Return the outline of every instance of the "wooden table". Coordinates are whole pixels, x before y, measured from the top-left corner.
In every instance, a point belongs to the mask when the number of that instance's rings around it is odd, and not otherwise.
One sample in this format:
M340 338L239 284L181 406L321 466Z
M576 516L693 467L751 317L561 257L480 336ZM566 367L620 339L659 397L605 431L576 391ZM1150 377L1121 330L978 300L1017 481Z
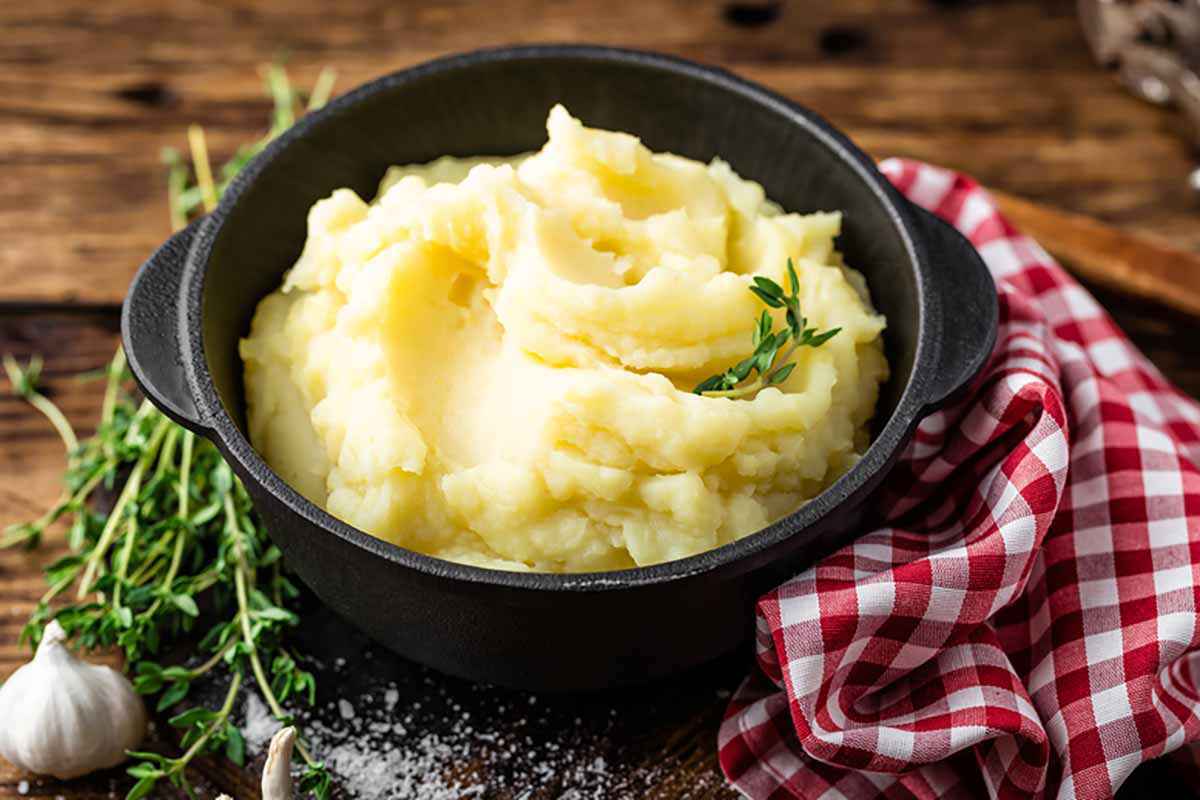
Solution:
M102 365L114 348L119 304L133 270L168 231L159 149L182 144L186 123L203 122L217 158L260 133L266 112L257 68L274 55L287 52L295 80L307 86L324 64L337 67L341 87L448 52L513 42L586 41L655 49L726 66L822 111L873 154L922 157L971 172L989 185L1101 218L1116 227L1152 233L1183 247L1200 249L1199 203L1184 182L1193 159L1174 115L1130 97L1092 64L1074 20L1072 2L978 2L862 0L823 4L792 2L773 10L707 0L430 2L293 0L268 3L49 0L0 6L0 351L46 356L49 389L81 431L91 428L99 405L95 390L69 376ZM663 687L583 701L552 699L545 715L522 715L542 744L578 714L581 746L605 755L608 770L642 777L626 790L659 797L729 797L715 769L714 740L724 694L751 665L746 653ZM47 425L22 403L0 396L0 524L33 518L57 495L63 453ZM1200 321L1109 292L1098 297L1154 361L1188 392L1200 396ZM0 553L0 678L27 658L14 641L42 586L38 568L61 553L60 539L37 551ZM427 696L446 707L484 708L477 690L380 655L364 680L399 682L403 703ZM30 783L28 794L80 798L122 793L120 771L76 784ZM547 798L570 787L509 775L496 796L514 796L529 786ZM253 776L209 766L206 772L240 797L253 797ZM0 763L0 796L15 796L24 777ZM325 699L368 690L336 677L324 682ZM483 724L512 725L515 711L483 711ZM487 708L528 701L528 696L487 696ZM504 769L483 759L468 767L486 777Z

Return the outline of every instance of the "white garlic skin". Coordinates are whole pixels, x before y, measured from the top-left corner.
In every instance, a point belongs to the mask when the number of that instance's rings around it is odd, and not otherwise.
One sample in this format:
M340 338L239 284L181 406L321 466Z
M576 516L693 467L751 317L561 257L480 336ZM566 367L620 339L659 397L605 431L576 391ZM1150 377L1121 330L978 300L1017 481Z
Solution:
M296 729L290 726L280 729L271 739L261 781L262 800L293 800L293 781L291 773L291 758L296 736Z
M19 668L0 688L0 754L19 769L67 780L126 761L126 750L136 748L143 740L148 722L144 706L129 680L122 673L107 666L90 664L76 657L66 646L66 634L57 620L49 623L33 660Z

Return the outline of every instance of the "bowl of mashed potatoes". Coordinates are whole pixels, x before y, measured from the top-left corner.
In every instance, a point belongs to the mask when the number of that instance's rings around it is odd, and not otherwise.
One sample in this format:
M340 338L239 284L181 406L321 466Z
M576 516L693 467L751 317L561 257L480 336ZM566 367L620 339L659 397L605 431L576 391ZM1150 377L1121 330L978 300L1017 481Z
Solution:
M709 659L745 641L758 592L863 529L873 494L919 421L975 376L991 349L996 319L995 290L975 251L951 229L904 201L850 142L811 112L720 70L652 54L593 47L550 46L495 50L450 57L379 79L340 98L273 142L229 189L217 210L178 234L144 264L125 303L122 334L133 372L149 397L172 417L215 442L241 477L288 562L324 601L394 650L456 675L529 688L582 689L647 680Z

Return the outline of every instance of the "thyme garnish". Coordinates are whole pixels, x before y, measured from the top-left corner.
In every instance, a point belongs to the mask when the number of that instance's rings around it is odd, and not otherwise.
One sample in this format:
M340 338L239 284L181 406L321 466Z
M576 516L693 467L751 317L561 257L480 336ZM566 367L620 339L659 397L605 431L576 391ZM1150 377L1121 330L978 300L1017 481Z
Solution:
M771 308L784 309L787 326L777 332L773 330L774 320L769 310L764 309L753 331L752 340L755 349L749 357L723 372L705 379L693 389L694 393L709 397L724 397L734 399L751 397L763 388L780 384L786 381L796 366L790 359L798 348L805 346L816 348L822 345L838 333L842 328L834 328L823 332L807 327L807 320L801 313L798 300L799 282L792 260L788 258L787 269L790 292L786 292L778 283L763 276L755 276L750 290ZM777 358L781 350L790 340L792 345ZM757 376L752 382L744 383L753 373Z
M164 780L192 795L186 769L197 755L220 752L239 766L245 763L245 741L230 718L238 695L252 680L282 726L296 723L282 705L289 700L315 703L315 679L286 644L286 635L300 620L291 608L299 591L281 568L280 555L254 512L247 492L212 444L175 424L146 401L133 397L123 352L119 350L102 374L105 384L97 432L80 441L59 408L37 389L42 361L36 356L24 365L5 355L2 365L15 392L44 414L61 437L68 455L64 495L39 519L7 528L0 540L0 546L36 546L49 526L61 518L71 519L67 541L72 552L43 569L48 587L19 637L35 648L52 618L85 650L120 647L137 691L152 698L157 711L175 710L168 723L183 733L178 757L151 752L130 753L140 761L127 770L137 781L125 800L147 797ZM189 127L190 165L174 150L164 151L172 226L178 231L200 210L211 210L230 180L269 141L285 129L307 107L278 64L267 70L267 85L275 104L270 131L263 139L241 149L221 169L218 183L210 167L203 129ZM323 800L330 796L333 781L328 770L299 739L296 747L304 763L299 788ZM217 708L183 707L196 680L220 673L229 676L223 703ZM199 638L197 663L164 663L160 660L174 645ZM310 110L326 102L332 87L332 71L323 70L306 105ZM100 489L117 497L107 513L95 507Z

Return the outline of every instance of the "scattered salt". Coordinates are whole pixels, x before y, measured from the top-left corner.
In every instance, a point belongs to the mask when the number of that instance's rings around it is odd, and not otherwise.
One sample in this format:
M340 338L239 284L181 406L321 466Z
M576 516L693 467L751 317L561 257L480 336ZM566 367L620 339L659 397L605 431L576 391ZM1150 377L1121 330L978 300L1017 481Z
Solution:
M643 730L640 719L655 720L653 710L639 705L630 720L627 712L601 702L564 700L432 677L406 665L382 680L346 673L325 683L321 708L309 709L300 704L292 710L312 751L329 765L340 797L350 800L482 800L493 796L530 800L535 797L581 800L651 796L676 779L676 769L694 755L664 752L660 758L646 758L643 752L628 753L620 743L630 730ZM239 719L250 755L262 755L279 724L254 690L246 692ZM691 775L689 788L706 797L723 797L723 782L715 769L711 775ZM345 658L330 659L340 671L347 663ZM701 691L711 699L710 685Z
M399 690L392 688L384 691L381 703L365 704L363 695L337 701L338 714L300 720L314 751L329 764L344 797L377 800L477 800L498 795L516 798L539 796L593 800L644 795L666 776L661 763L635 767L610 761L604 740L578 733L553 738L528 732L571 722L582 725L584 718L571 715L562 720L549 704L535 716L504 718L498 712L499 707L513 708L499 701L474 707L472 712L450 712L462 704L429 702L430 693L424 693L426 711L420 711L422 703L410 695L403 702ZM533 706L523 698L518 708Z
M256 754L264 751L272 737L280 725L275 719L266 705L256 692L248 691L242 710L243 716L242 731L249 753Z

